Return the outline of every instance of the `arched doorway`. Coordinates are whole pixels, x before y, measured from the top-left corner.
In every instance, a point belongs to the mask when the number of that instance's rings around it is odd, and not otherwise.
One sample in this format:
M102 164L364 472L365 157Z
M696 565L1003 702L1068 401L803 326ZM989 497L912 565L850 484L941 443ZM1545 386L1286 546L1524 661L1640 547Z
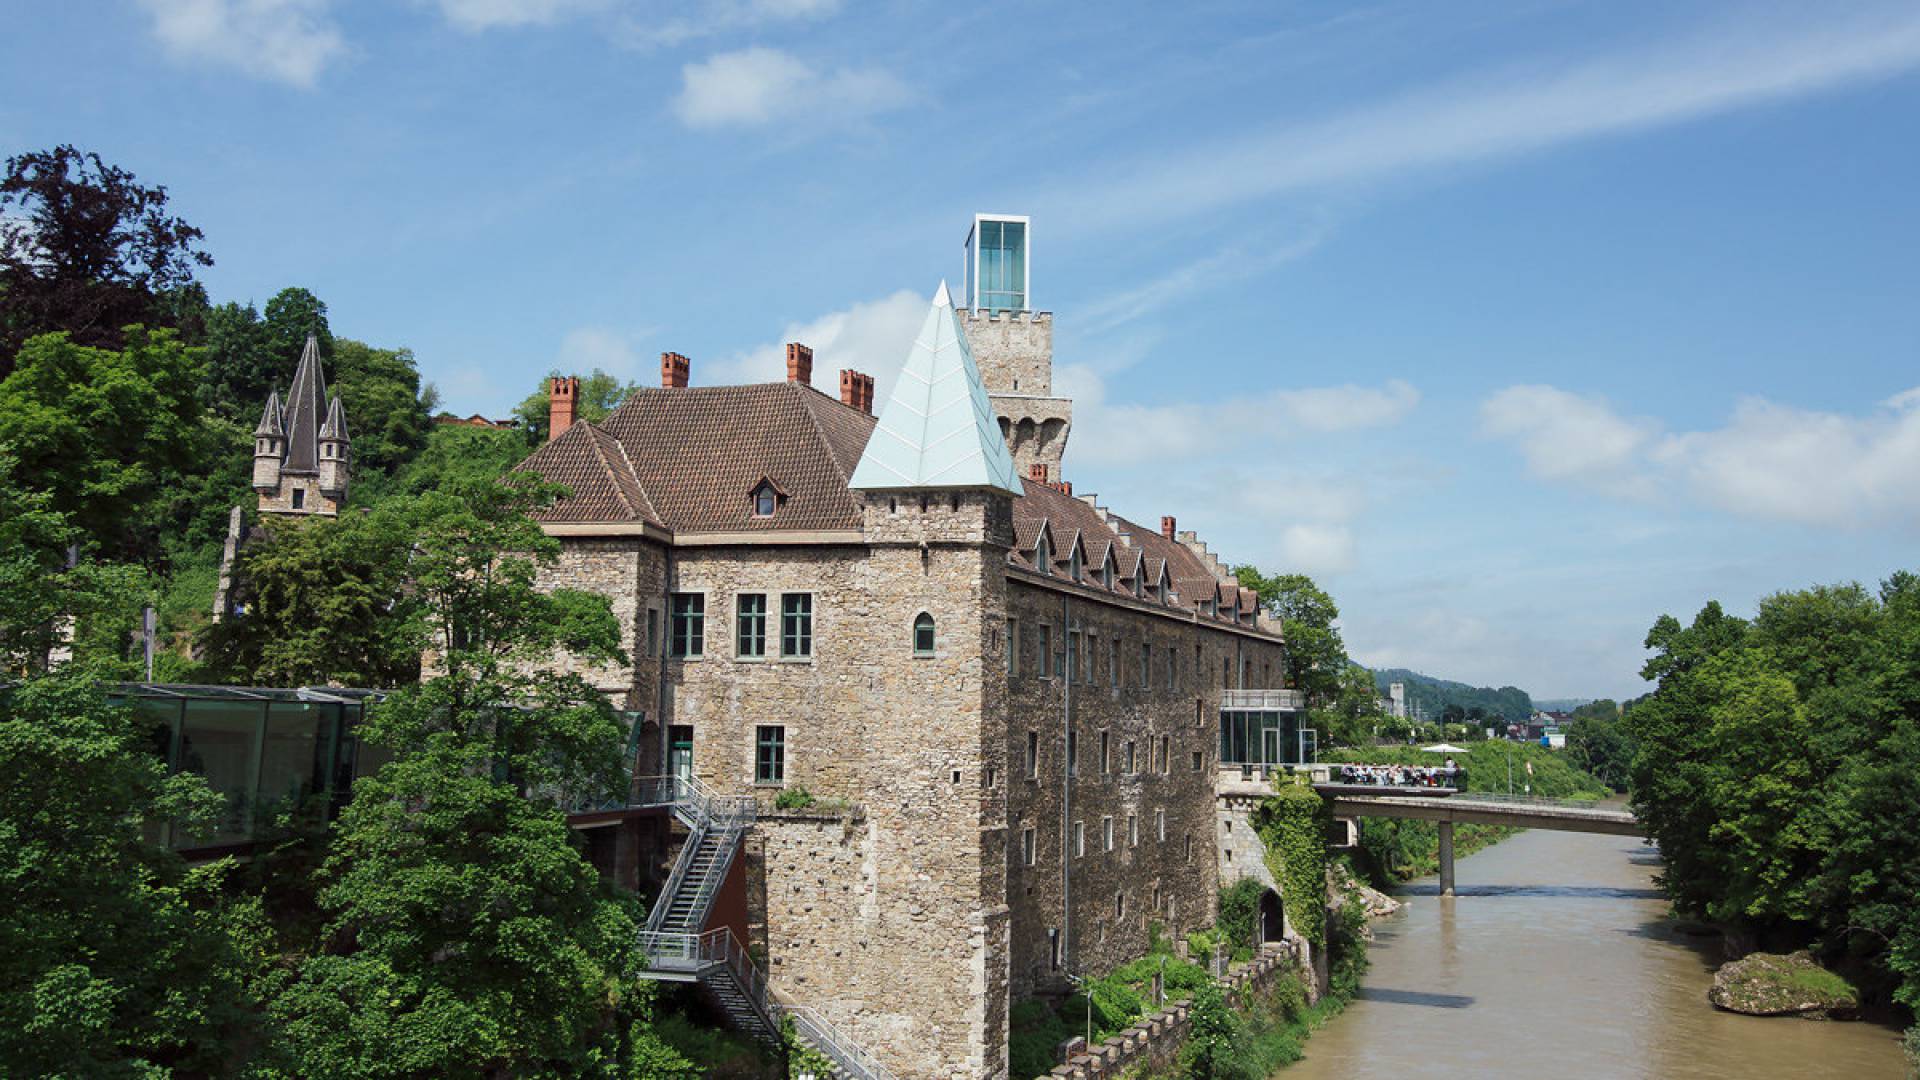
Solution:
M1284 940L1285 926L1285 914L1280 895L1274 889L1267 889L1261 894L1258 916L1260 939L1263 943L1278 942Z

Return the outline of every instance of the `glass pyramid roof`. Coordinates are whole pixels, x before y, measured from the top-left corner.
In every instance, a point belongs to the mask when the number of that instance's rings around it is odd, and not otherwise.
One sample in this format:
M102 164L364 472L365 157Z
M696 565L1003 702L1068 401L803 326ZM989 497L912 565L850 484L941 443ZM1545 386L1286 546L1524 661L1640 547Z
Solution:
M877 424L848 485L854 491L914 488L993 488L1017 495L1023 490L945 283L943 281L902 369L878 415Z

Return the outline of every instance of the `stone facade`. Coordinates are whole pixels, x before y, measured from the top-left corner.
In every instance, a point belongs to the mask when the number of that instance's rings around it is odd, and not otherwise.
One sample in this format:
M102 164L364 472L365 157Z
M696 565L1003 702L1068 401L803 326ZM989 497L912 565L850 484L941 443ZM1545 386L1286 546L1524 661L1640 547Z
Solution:
M1052 396L1052 315L1047 312L965 310L961 313L963 326L1002 431L1021 476L1030 476L1035 465L1045 468L1040 479L1059 480L1061 463L1072 420L1072 400Z

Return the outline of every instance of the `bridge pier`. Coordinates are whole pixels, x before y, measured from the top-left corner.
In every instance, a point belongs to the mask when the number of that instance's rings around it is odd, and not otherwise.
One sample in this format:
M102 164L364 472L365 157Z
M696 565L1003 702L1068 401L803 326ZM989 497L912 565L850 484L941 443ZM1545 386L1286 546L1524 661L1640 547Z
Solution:
M1454 822L1443 820L1438 822L1439 856L1439 884L1441 896L1455 896Z

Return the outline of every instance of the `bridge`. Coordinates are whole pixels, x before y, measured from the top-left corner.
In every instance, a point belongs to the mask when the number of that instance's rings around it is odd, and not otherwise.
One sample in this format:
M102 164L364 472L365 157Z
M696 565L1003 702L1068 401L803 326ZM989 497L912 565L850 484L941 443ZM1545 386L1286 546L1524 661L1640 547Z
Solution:
M1316 783L1313 789L1329 801L1334 818L1394 818L1433 821L1439 826L1440 894L1455 895L1453 825L1464 823L1629 836L1645 836L1645 829L1628 810L1587 801L1480 792L1467 793L1448 788L1408 787L1330 783Z

